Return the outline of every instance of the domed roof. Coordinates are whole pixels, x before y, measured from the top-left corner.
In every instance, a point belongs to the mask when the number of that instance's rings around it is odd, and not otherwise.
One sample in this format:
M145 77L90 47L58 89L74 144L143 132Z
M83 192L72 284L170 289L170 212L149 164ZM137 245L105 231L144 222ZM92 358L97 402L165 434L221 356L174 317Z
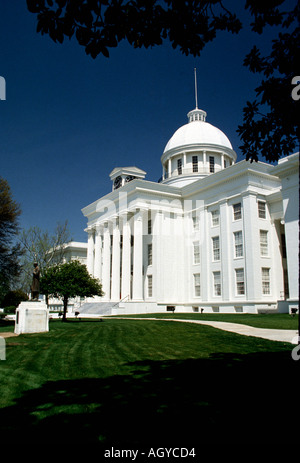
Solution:
M178 129L171 138L164 149L164 153L171 150L182 146L198 144L209 145L216 145L228 148L232 150L232 146L227 136L219 129L204 120L207 113L197 108L189 113L188 112L189 122Z

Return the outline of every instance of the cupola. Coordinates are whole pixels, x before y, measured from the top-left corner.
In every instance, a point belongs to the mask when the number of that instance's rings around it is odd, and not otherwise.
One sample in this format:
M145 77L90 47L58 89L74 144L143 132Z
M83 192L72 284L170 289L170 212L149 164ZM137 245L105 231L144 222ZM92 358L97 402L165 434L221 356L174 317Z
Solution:
M133 167L118 167L114 168L112 172L110 173L110 177L113 183L113 185L112 189L114 190L119 188L123 186L127 183L135 179L144 179L146 172L136 167L131 166Z

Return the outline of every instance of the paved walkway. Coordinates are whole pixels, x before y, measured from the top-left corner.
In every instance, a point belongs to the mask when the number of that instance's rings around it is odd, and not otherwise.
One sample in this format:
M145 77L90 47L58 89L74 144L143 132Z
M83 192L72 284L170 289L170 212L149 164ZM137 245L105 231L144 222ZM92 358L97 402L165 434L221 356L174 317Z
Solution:
M0 332L0 337L5 338L16 336L17 336L19 335L12 332Z
M240 324L227 322L198 320L176 319L150 318L133 318L136 320L150 320L183 322L200 324L207 325L220 329L227 331L232 332L243 335L257 337L275 341L288 342L292 344L298 344L298 331L296 330L267 329L262 328L258 328L247 325ZM126 319L132 319L132 317L126 317ZM122 317L115 317L118 318L124 318Z

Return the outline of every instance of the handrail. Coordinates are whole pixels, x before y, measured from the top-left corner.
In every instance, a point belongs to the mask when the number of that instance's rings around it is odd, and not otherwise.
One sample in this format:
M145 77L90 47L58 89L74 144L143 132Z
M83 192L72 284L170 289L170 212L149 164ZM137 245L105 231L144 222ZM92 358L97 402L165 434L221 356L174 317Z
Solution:
M130 295L129 294L127 295L121 299L119 299L121 300L117 302L111 307L113 308L117 305L123 301L124 301L127 297L129 301Z

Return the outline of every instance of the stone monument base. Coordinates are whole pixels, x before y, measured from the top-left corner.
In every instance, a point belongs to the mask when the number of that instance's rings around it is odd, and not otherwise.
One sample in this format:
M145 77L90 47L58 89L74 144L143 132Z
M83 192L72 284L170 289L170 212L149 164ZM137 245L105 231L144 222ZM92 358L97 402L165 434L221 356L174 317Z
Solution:
M22 301L16 310L16 315L15 328L14 332L17 334L26 333L32 333L49 332L49 311L46 304L40 301Z

